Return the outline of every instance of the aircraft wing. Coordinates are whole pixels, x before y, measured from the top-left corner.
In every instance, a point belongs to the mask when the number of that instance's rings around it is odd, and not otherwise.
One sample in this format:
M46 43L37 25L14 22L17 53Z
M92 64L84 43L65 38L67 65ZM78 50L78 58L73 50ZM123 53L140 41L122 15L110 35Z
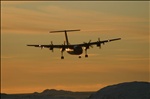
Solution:
M52 48L50 49L57 48L69 48L74 46L70 45L62 45L64 44L60 45L56 45L50 44L52 45L28 45L26 46L30 46L42 48Z
M82 44L78 44L78 46L89 48L89 46L96 45L100 47L101 47L101 44L104 44L108 42L119 40L121 40L121 38L114 38L116 39L111 39L99 41L101 40L99 38L98 41L94 42L89 41L87 44L86 42Z
M100 41L100 40L99 38L97 42L93 42L89 41L88 43L79 44L67 45L64 44L60 45L55 45L51 44L47 45L39 45L41 44L37 45L36 44L34 45L28 45L26 46L30 46L42 48L50 48L48 49L53 50L53 48L63 48L61 49L70 48L74 48L72 47L77 46L86 47L88 50L89 46L96 45L100 47L101 47L101 43L102 44L113 41L119 40L122 38L114 38L116 39L112 39Z

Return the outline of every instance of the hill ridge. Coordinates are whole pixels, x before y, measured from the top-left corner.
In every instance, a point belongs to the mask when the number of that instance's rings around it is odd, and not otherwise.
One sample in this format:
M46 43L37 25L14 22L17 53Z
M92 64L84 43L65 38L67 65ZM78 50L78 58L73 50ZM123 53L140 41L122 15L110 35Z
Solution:
M150 99L150 82L136 81L132 81L134 82L127 82L111 85L107 86L99 90L95 93L94 93L88 98L91 99Z

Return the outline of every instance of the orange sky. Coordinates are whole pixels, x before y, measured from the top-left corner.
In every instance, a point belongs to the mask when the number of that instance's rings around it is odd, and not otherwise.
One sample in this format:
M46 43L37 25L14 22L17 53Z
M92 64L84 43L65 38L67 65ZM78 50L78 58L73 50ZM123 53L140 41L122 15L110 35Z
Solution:
M116 2L112 1L107 2L103 1L96 1L92 2L84 1L67 1L63 2L57 1L58 2L50 1L41 2L35 1L21 1L23 2L15 1L2 1L1 4L1 91L4 93L27 93L36 91L40 92L46 89L60 89L76 91L96 91L105 86L122 82L135 81L149 81L149 11L149 2L140 2L136 1L132 2L124 1L121 2L117 1ZM102 40L120 37L122 38L122 40L106 44L100 49L95 46L88 51L89 55L89 58L85 59L83 54L81 59L78 59L78 56L72 56L64 52L65 57L64 61L60 59L60 53L59 49L55 49L53 53L47 49L43 49L31 47L27 47L26 44L50 44L50 40L55 44L63 44L64 40L64 34L59 33L55 34L49 34L49 31L56 30L61 30L64 29L81 29L81 31L77 32L68 33L70 43L80 43L87 42L91 39L93 41L97 41L99 36Z

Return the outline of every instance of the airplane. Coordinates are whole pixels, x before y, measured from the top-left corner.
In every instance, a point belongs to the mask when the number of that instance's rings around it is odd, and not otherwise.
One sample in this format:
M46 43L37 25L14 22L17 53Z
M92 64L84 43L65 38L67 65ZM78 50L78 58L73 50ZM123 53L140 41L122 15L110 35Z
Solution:
M53 45L53 43L51 40L51 44L47 45L32 45L30 44L26 46L29 46L38 47L42 49L43 48L49 48L50 51L51 49L52 53L54 48L59 48L61 52L61 59L65 59L64 58L63 52L65 51L71 55L79 55L79 58L81 58L81 54L83 53L83 47L85 51L85 58L86 58L88 57L87 50L88 49L91 47L93 46L91 45L95 45L100 48L101 48L101 44L103 44L103 45L108 42L119 40L121 40L121 38L110 39L101 41L99 37L98 40L99 41L93 42L92 43L90 39L89 42L85 42L80 44L70 44L68 39L67 32L80 31L80 29L75 29L77 30L64 30L54 31L50 31L50 33L64 32L65 33L65 37L66 41L65 40L64 44L60 45Z

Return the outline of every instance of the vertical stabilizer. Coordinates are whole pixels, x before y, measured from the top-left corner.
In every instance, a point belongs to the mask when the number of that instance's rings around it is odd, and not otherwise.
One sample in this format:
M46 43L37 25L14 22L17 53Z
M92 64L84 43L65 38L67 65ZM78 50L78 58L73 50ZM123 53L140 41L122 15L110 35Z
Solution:
M69 40L68 39L67 32L79 31L81 30L77 29L75 30L66 30L54 31L49 32L51 33L64 32L65 33L65 37L67 45L69 45Z

